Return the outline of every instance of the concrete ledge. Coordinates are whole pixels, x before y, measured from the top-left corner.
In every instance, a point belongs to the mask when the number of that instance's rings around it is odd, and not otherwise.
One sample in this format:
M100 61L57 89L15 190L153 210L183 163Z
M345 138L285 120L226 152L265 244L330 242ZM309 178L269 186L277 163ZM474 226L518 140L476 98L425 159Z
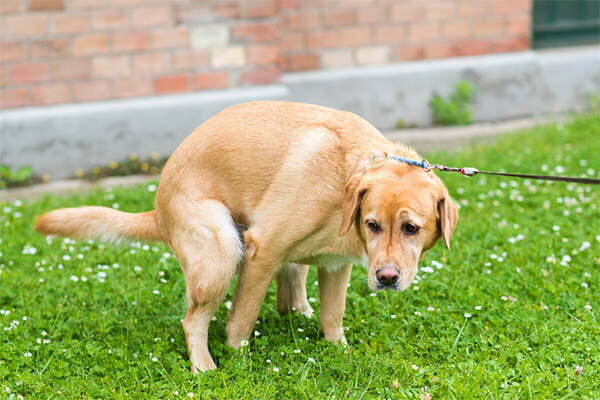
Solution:
M282 82L288 87L291 99L343 109L359 114L380 129L392 129L399 119L418 126L430 126L432 121L428 103L435 91L445 95L453 90L458 81L467 80L477 87L477 95L474 107L476 121L480 122L524 117L583 109L588 106L588 95L600 93L600 45L547 51L534 51L403 63L377 67L296 73L284 75Z
M31 165L37 173L48 173L54 178L72 177L77 169L85 169L125 159L132 152L144 157L155 151L163 156L169 155L184 137L204 121L222 109L242 102L261 99L280 100L288 95L284 86L265 86L254 88L204 92L173 96L164 96L114 101L31 108L0 113L0 162L14 166Z

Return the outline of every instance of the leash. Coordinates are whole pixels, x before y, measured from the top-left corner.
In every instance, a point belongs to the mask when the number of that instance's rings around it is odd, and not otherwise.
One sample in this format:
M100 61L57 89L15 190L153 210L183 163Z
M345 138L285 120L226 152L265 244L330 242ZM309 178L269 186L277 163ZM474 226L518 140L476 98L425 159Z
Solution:
M388 156L387 158L402 162L419 167L427 171L434 169L446 172L458 172L467 177L474 176L478 174L494 175L542 180L580 183L587 184L600 184L600 179L560 176L554 176L536 175L516 173L509 173L485 171L481 171L475 168L469 167L458 168L445 166L438 164L431 164L426 160L418 161L405 158L398 156Z

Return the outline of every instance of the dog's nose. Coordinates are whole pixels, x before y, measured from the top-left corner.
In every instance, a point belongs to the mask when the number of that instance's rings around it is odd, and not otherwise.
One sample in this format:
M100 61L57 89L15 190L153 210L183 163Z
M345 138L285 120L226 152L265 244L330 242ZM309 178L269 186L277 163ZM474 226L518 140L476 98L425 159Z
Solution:
M394 285L398 281L399 277L399 273L398 269L387 267L376 270L376 277L379 282L384 285L389 286Z

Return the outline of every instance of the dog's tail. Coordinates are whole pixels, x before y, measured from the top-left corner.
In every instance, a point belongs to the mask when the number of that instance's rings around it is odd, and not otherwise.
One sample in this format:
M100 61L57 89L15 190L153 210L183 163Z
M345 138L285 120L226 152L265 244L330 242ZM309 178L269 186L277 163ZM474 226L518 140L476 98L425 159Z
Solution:
M93 206L85 206L87 207L57 209L42 215L36 222L35 230L42 234L55 235L80 239L94 239L117 242L122 239L135 239L153 241L162 240L156 220L155 211L136 213L127 213L105 207Z

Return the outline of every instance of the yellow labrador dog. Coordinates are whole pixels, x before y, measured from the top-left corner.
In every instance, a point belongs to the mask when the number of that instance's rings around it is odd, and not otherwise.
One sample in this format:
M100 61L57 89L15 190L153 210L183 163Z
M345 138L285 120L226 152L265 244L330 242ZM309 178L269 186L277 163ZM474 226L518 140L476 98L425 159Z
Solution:
M457 211L443 183L431 172L386 158L390 154L419 160L414 150L390 142L368 122L352 113L302 103L258 101L238 105L224 110L205 122L186 138L174 152L163 170L153 211L133 214L102 207L85 207L54 210L40 217L36 226L37 232L71 237L116 240L123 238L164 241L173 249L184 270L189 306L183 325L193 372L217 368L207 348L208 329L213 315L223 299L234 274L239 268L239 279L227 328L228 344L236 348L249 339L270 282L276 277L278 285L278 310L283 313L294 310L309 315L313 312L306 299L305 282L309 263L317 266L321 305L320 324L326 340L346 344L342 324L347 286L352 264L368 265L368 284L371 289L405 290L414 278L420 258L441 236L448 247L458 219Z

